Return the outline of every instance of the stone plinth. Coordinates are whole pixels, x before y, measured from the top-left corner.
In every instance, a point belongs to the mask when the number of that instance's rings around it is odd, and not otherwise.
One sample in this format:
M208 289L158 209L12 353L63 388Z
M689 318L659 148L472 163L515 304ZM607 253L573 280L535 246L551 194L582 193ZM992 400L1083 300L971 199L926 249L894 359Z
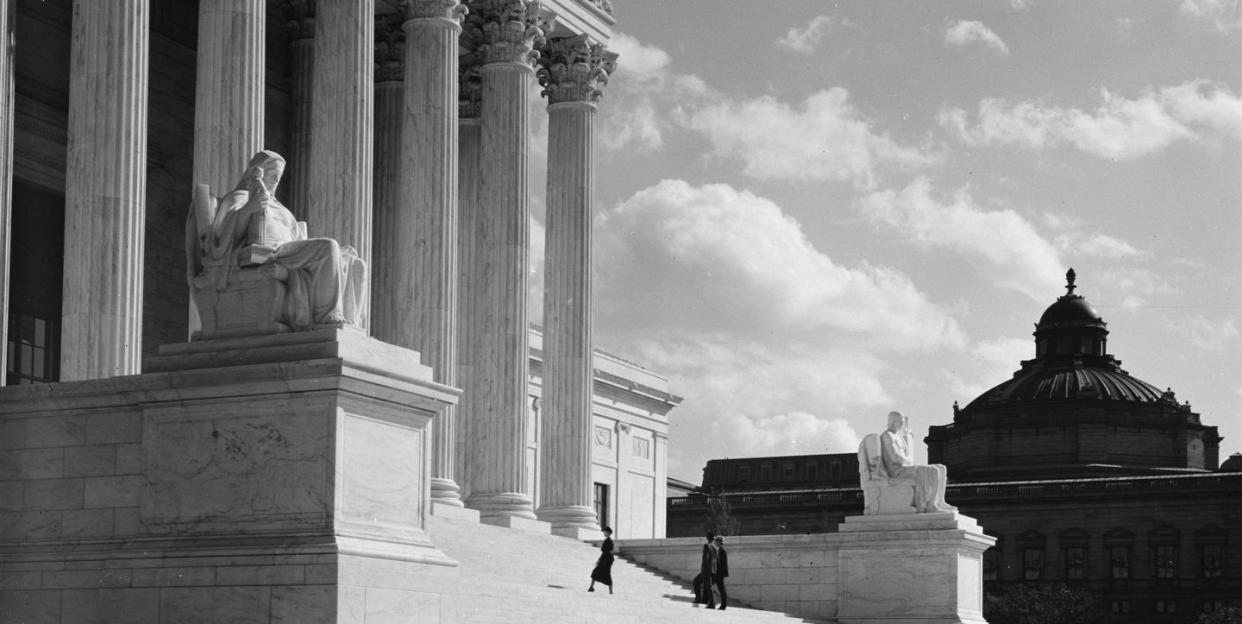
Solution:
M844 624L985 624L982 613L982 554L996 540L984 534L974 519L959 514L946 512L903 515L850 516L838 528L843 540L838 553L839 585L837 621Z
M438 411L455 402L457 391L434 382L414 352L370 339L355 330L327 329L252 338L223 339L168 346L146 362L147 373L109 379L0 389L1 478L0 556L5 562L5 583L0 586L0 613L19 622L115 621L382 622L417 612L435 622L453 622L459 581L456 564L437 549L424 530L429 491L430 424Z

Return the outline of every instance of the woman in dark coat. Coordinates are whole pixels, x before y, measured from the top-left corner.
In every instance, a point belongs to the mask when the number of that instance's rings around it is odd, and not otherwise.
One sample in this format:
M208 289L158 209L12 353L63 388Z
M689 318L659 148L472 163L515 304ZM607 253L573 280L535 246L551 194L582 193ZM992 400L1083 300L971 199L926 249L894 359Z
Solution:
M587 591L593 592L595 583L598 582L609 587L609 593L613 594L613 583L611 573L611 569L614 559L612 552L613 551L612 530L606 526L602 530L606 538L601 545L601 554L594 569L591 574L591 584Z

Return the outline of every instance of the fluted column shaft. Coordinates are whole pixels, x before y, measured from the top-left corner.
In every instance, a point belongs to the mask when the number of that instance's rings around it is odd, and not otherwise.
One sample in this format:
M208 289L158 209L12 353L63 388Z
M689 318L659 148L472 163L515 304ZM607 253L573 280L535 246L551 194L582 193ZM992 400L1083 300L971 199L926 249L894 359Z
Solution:
M458 251L460 272L458 276L460 320L458 328L459 332L458 383L463 390L457 406L457 419L456 466L458 483L463 485L462 496L468 496L473 472L471 463L473 443L481 438L475 369L480 356L478 338L481 333L482 314L488 304L479 286L485 283L485 275L488 267L479 261L482 209L479 198L482 181L481 160L481 120L476 116L459 118L459 228Z
M549 104L548 173L544 283L544 353L541 494L540 519L553 523L553 529L597 529L592 501L591 454L593 343L591 270L592 266L593 121L596 106L590 102L574 101Z
M147 0L118 0L106 2L74 0L72 22L66 177L65 249L61 371L61 380L80 380L139 373L142 349L141 338L146 177L149 4Z
M0 340L7 339L8 331L10 254L13 147L14 86L13 75L14 15L16 0L0 0L0 73ZM5 385L7 366L7 349L0 349L0 386Z
M400 198L402 170L402 126L404 122L405 85L402 53L395 38L400 33L399 26L390 33L378 33L375 95L375 159L373 229L373 246L371 335L379 339L398 345L397 330L405 313L404 307L395 295L395 284L409 280L408 266L404 275L397 258L408 252L409 239L404 237L399 225L403 219Z
M424 363L432 367L435 381L455 386L457 382L458 262L458 63L461 7L456 0L417 0L409 4L409 18L405 23L405 97L399 201L395 227L404 242L393 258L395 279L387 283L391 321L381 339L419 351ZM455 479L455 408L449 405L434 422L431 492L432 501L460 507L459 487Z
M527 104L534 77L532 68L524 62L490 62L482 66L481 168L484 173L479 202L487 210L477 224L480 239L476 259L486 270L476 285L485 300L476 337L480 348L474 366L473 384L478 430L472 449L472 486L468 506L478 509L483 520L509 516L534 519L533 504L526 482L526 433L529 417L526 407L528 389L529 325L526 301L529 276L529 213L527 180L529 115Z
M289 193L286 205L299 220L305 220L309 202L311 171L311 135L312 95L311 90L314 52L313 41L314 27L313 6L309 0L294 0L292 4L293 12L290 22L290 74L289 145L286 159L288 164L282 187Z
M353 246L361 259L371 265L371 231L373 187L374 30L374 0L318 0L315 9L315 36L313 44L313 64L311 132L311 189L306 216L310 236L335 238L342 246Z
M264 0L199 0L199 15L195 108L193 184L208 184L215 196L220 197L232 189L252 156L263 148L264 134L265 17L266 9Z
M594 118L597 101L618 56L583 35L551 38L541 50L538 78L548 99L549 130L544 311L544 411L542 423L541 519L551 522L555 531L571 535L578 531L595 529L597 520L594 510L591 474L591 437L593 413L592 234L594 179Z

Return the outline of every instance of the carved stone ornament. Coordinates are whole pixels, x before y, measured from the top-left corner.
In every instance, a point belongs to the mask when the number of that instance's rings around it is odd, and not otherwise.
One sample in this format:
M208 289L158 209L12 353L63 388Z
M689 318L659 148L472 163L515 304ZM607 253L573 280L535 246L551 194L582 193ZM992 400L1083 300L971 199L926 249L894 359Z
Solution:
M375 82L400 81L404 78L405 35L402 25L404 21L396 14L377 16L375 32L376 42L374 58L375 62Z
M585 35L551 38L542 49L537 76L539 83L543 87L542 95L548 97L550 104L565 102L579 102L596 103L602 94L600 87L607 84L609 75L616 69L617 54L606 51L603 44L594 43Z
M459 119L476 119L481 116L482 104L482 82L480 72L482 61L482 54L475 52L459 57Z
M307 238L305 222L299 222L274 196L286 162L276 152L261 151L252 158L234 189L217 199L207 185L197 185L186 227L187 274L192 298L202 321L202 328L193 339L251 336L335 326L362 326L365 320L368 282L366 264L350 246L343 247L331 238ZM340 210L352 210L352 206L341 206Z
M314 39L314 3L310 0L284 0L280 6L281 14L285 22L291 41Z
M448 19L459 23L469 12L468 8L458 0L403 0L407 19L441 18Z
M508 62L535 65L540 54L536 47L544 43L544 34L549 26L550 17L544 14L540 0L476 0L468 4L470 13L466 18L462 37L469 47L474 45L483 56L483 64Z

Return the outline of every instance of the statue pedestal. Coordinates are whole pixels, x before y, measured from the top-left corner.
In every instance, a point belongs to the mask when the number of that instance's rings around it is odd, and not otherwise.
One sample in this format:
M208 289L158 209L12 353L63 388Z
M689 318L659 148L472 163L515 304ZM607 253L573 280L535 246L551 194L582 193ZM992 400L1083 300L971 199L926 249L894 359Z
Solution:
M982 553L996 541L984 534L974 519L956 512L917 514L850 516L839 527L842 540L838 558L840 584L837 620L843 624L986 624L982 614Z
M440 409L456 401L457 390L435 383L417 353L373 340L354 330L329 329L257 337L204 341L163 347L141 375L48 385L0 388L0 422L41 452L23 454L17 475L47 478L45 452L92 458L89 463L59 472L58 487L39 498L18 496L21 517L54 517L55 522L27 523L0 539L6 577L24 591L0 591L0 611L16 620L47 622L100 621L183 622L187 621L385 622L410 613L426 614L431 621L453 622L460 578L456 564L434 546L423 527L429 508L430 423ZM54 437L32 435L41 431L66 432Z

